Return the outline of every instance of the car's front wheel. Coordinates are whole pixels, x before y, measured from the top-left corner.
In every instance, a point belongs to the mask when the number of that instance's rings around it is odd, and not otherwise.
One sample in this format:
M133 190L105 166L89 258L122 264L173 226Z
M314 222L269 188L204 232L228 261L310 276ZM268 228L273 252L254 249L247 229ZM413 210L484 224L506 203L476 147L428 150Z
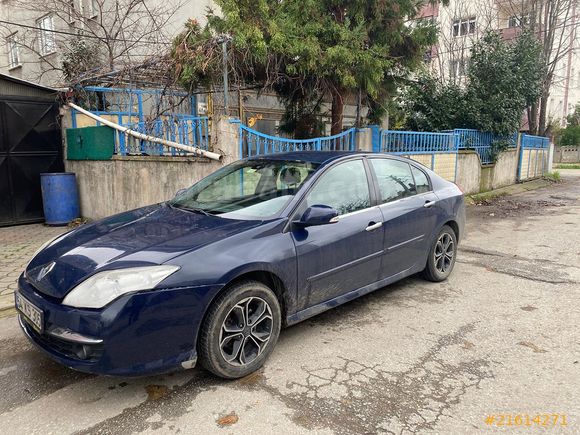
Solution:
M281 326L281 310L277 297L271 289L262 283L254 281L245 281L233 285L219 295L210 307L200 331L198 346L200 361L203 367L216 375L225 378L232 379L245 376L261 367L277 342Z
M453 269L456 260L457 250L457 239L454 230L450 227L445 225L438 234L433 245L430 250L428 257L426 266L423 273L426 279L435 282L439 282L445 280L450 274Z

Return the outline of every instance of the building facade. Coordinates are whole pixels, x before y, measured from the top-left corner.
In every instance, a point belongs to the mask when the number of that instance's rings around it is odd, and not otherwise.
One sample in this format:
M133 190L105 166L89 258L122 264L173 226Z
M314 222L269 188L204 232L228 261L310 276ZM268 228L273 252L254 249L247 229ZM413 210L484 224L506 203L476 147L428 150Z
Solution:
M66 82L62 63L67 53L74 53L73 49L78 49L78 40L89 46L99 45L100 60L114 69L141 61L157 54L166 52L170 46L172 38L180 32L188 19L205 20L205 10L213 4L211 0L184 1L144 0L140 2L128 0L53 0L45 3L34 0L0 0L0 72L22 79L49 86L59 86Z
M544 23L550 19L550 15L557 23L554 27L554 43L548 55L550 60L554 65L553 79L547 104L548 121L558 121L563 123L566 117L574 111L576 104L580 103L580 61L579 54L580 44L577 33L578 22L577 15L576 0L450 0L448 7L437 4L427 6L421 11L420 19L428 19L437 23L440 30L438 44L426 53L426 60L430 69L445 80L461 84L465 81L469 62L470 50L473 44L489 30L499 31L504 39L510 40L518 36L525 27L535 24L539 38L545 37L546 29Z

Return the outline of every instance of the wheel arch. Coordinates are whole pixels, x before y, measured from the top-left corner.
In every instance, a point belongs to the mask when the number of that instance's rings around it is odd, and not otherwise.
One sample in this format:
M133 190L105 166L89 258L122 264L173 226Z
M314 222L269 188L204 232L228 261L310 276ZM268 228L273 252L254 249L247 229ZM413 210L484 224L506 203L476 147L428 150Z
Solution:
M282 327L287 326L287 313L289 302L288 288L280 277L272 271L262 268L257 267L250 270L245 269L229 274L225 284L213 295L207 304L199 326L205 322L210 308L217 298L233 285L245 281L257 281L269 287L274 293L280 305ZM198 333L202 330L200 327Z
M452 219L444 223L441 228L446 225L448 226L454 231L457 241L459 241L460 237L460 231L458 223L454 220Z

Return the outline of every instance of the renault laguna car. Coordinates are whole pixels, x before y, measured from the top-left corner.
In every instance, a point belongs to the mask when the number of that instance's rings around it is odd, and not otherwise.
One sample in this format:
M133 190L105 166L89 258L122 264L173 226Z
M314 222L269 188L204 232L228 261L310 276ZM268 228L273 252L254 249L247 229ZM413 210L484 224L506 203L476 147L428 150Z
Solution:
M222 168L166 202L123 213L75 229L46 244L34 256L21 276L15 298L21 328L32 343L57 361L76 370L107 375L141 375L194 367L197 361L214 374L226 378L240 378L259 368L274 348L282 327L291 325L420 271L430 281L446 280L455 265L458 241L463 233L465 217L464 196L459 188L412 160L387 155L350 152L297 152L248 158Z

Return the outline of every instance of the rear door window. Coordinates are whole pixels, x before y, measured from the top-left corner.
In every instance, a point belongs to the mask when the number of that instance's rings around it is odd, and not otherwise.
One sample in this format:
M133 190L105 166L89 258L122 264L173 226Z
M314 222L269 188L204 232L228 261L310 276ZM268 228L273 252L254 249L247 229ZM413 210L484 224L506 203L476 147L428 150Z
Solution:
M370 160L378 180L380 195L380 203L386 203L401 199L415 195L417 191L409 163L391 159L375 159Z
M413 174L416 188L418 194L429 192L431 189L428 177L423 171L411 165L412 173Z

